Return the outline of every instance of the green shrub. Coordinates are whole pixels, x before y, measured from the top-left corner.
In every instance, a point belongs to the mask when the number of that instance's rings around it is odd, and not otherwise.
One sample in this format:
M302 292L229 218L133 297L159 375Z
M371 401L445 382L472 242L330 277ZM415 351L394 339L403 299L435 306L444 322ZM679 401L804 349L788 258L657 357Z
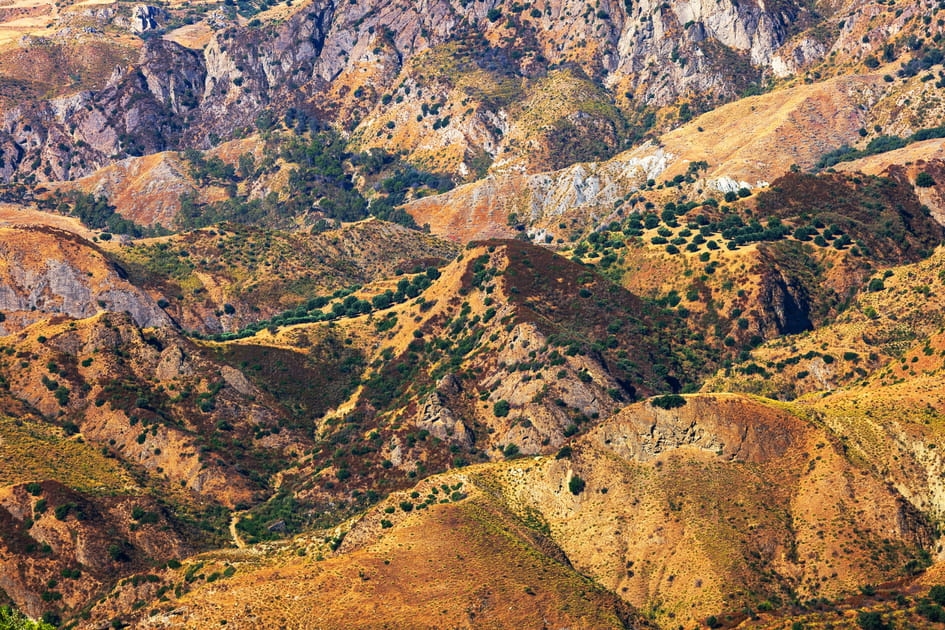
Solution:
M857 624L864 630L888 630L889 626L884 621L882 615L878 612L860 612L857 617Z
M930 588L928 595L929 599L930 599L937 604L945 606L945 585L936 585Z
M585 482L582 478L575 474L571 478L568 485L570 492L574 495L578 495L583 492L586 486Z
M60 619L58 615L51 613L48 616L44 613L42 622L35 622L23 615L18 611L3 604L0 608L0 628L7 630L53 630L54 627L59 624Z
M127 543L115 542L108 546L107 552L111 560L118 562L126 562L130 560L127 547L128 547Z
M55 508L54 513L56 519L61 521L65 521L69 514L77 506L73 503L69 502L58 506Z
M673 394L655 397L650 401L653 406L664 409L671 409L681 407L686 404L686 399L678 394Z
M917 614L935 623L941 623L945 622L945 609L935 603L923 602L918 605L916 610Z
M493 407L493 412L496 417L505 417L509 415L510 409L510 405L507 401L503 399L496 402Z

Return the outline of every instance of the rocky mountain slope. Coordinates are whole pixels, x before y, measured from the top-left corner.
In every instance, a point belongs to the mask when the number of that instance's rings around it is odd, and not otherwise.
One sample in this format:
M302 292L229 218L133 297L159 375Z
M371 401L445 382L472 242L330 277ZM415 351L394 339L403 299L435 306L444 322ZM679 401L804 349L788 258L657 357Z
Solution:
M945 210L943 5L927 1L737 2L386 0L232 0L143 4L18 0L0 4L0 621L73 628L358 627L684 628L931 627L945 620L942 549L943 277Z
M560 570L570 566L636 606L658 625L701 622L707 613L770 608L783 602L842 593L860 584L886 580L929 562L921 550L931 535L927 521L883 481L847 459L836 436L775 405L736 396L686 396L681 407L663 410L650 403L631 405L554 455L475 467L432 478L392 497L322 538L304 536L266 552L266 561L240 551L206 558L186 572L205 576L192 581L191 593L131 619L144 627L203 625L222 620L239 624L256 615L292 620L292 610L266 596L276 579L283 597L315 591L337 593L346 603L323 608L303 622L336 625L351 605L368 606L359 618L366 628L398 622L431 628L442 613L461 627L502 627L510 622L498 605L512 598L519 623L527 627L575 608L559 596L549 609L548 598L561 583ZM460 584L479 573L483 561L505 567L501 580L488 580L488 587L463 589ZM206 581L207 573L222 565L234 567L228 580ZM595 614L622 615L620 605L596 600ZM392 592L385 585L409 575L414 586ZM425 604L445 584L449 585L439 601L446 613ZM585 617L579 626L610 627L613 622ZM581 589L585 601L595 601L595 592ZM383 593L385 606L368 604ZM240 609L246 601L256 602L248 611ZM108 614L108 604L93 614ZM504 540L520 540L513 549Z
M52 314L61 314L76 318L89 317L100 311L129 312L137 325L149 327L170 325L169 317L140 289L128 282L123 270L117 266L94 244L74 234L43 226L1 228L0 257L2 261L2 295L0 305L4 313L3 332L11 332Z
M535 169L612 154L653 125L656 112L682 122L754 85L809 69L817 75L836 72L834 59L845 55L872 65L878 53L889 61L917 49L909 38L930 37L942 27L921 25L920 8L868 10L882 25L862 34L862 3L827 5L724 3L715 5L551 2L546 4L438 2L422 10L411 2L392 1L362 4L308 3L259 13L252 28L234 27L224 14L212 14L201 21L215 31L200 49L186 48L170 37L151 37L140 45L139 59L116 70L103 87L11 108L4 131L5 178L63 179L84 175L107 164L115 156L139 155L188 146L205 148L288 111L302 111L308 119L348 130L357 146L404 149L418 165L464 177L478 176L493 161L497 167ZM91 39L113 47L120 40L111 27ZM184 18L193 24L199 15L178 9L165 23ZM98 18L110 25L122 22L110 7ZM66 38L65 48L75 50L82 44ZM895 37L892 52L880 47Z

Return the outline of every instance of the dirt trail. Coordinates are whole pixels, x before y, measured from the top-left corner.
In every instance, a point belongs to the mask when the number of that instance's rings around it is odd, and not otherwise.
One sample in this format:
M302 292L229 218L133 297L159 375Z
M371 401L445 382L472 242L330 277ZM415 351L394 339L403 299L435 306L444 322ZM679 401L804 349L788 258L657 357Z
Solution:
M232 515L229 525L230 534L237 548L242 549L246 547L246 545L239 535L237 528L237 523L242 512L237 512Z

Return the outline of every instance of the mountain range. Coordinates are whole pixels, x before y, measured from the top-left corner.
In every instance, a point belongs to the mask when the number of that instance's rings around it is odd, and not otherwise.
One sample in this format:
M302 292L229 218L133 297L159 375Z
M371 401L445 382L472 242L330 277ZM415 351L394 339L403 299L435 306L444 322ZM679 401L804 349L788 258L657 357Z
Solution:
M83 0L0 1L0 629L65 628L751 628L931 629L945 623L945 103L945 3L916 0L419 0Z

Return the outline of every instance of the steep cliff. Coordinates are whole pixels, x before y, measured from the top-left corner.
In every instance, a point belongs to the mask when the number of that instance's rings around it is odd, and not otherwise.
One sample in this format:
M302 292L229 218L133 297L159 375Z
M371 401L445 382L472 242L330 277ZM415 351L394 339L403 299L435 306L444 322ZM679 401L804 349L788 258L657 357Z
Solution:
M8 333L43 318L59 313L81 319L104 311L129 312L136 323L144 327L170 325L170 319L147 294L129 282L123 269L115 264L94 244L70 232L42 226L0 228L0 308L7 318L0 325L0 332Z
M254 125L264 111L279 116L293 107L322 123L353 132L359 146L406 147L414 160L467 179L492 161L529 168L562 165L554 144L568 137L590 158L614 153L628 136L627 120L639 122L643 108L658 109L684 99L702 110L730 98L774 68L786 65L776 53L791 34L821 19L815 10L799 4L709 3L604 3L596 7L565 1L527 7L517 3L435 1L424 7L400 0L352 4L318 0L251 27L221 27L202 50L192 50L165 38L147 39L136 62L116 69L106 87L9 109L3 123L5 178L66 179L84 175L118 157L189 146L204 148ZM423 123L431 107L435 124ZM547 71L554 67L572 68L564 72Z

